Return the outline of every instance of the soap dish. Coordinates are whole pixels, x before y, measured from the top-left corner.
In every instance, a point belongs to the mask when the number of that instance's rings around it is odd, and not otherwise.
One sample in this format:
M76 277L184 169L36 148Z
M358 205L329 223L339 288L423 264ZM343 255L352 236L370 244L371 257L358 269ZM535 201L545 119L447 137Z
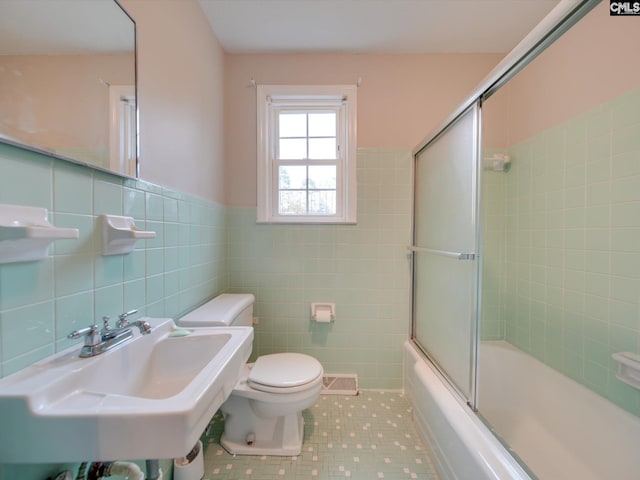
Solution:
M48 257L48 246L54 241L60 239L79 239L79 231L75 228L61 228L53 226L47 219L48 213L46 208L4 204L0 204L0 263L8 263L39 260Z
M102 230L102 255L112 255L125 254L133 252L136 240L148 239L156 238L156 233L152 231L147 231L137 228L132 217L109 215L101 215L100 219Z
M637 389L640 389L640 355L630 352L618 352L613 354L612 353L612 358L619 363L618 367L618 371L615 376L620 380Z

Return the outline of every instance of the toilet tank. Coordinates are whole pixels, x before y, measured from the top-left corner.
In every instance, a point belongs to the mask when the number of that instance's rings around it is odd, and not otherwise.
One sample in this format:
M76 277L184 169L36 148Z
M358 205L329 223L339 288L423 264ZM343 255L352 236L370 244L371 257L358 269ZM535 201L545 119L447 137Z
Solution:
M178 324L184 327L227 326L252 326L253 322L253 306L255 299L254 294L221 294L179 319Z

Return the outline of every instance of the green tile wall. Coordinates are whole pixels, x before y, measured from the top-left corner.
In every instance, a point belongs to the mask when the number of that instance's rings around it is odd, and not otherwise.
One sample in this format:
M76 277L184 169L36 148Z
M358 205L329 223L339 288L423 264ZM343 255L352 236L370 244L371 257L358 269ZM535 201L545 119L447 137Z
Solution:
M329 373L358 373L361 388L402 388L401 345L408 335L410 266L406 248L410 240L410 189L411 152L406 149L361 149L358 154L358 224L338 226L257 225L255 208L226 207L143 182L126 179L0 144L0 202L49 208L52 224L80 229L80 239L57 241L50 249L50 257L42 261L0 265L0 375L4 376L71 345L66 334L106 315L114 315L136 307L145 315L177 317L220 291L252 292L257 295L256 313L261 318L256 330L256 354L296 350L317 356ZM137 243L135 251L125 256L103 257L100 253L100 239L95 218L102 213L133 216L138 226L158 232L155 239ZM0 477L36 480L61 471L61 466L0 465ZM310 323L311 301L331 301L337 304L337 321L331 325Z
M235 207L228 210L229 242L229 280L232 291L254 293L256 297L255 313L260 319L256 329L256 354L290 351L308 353L319 359L328 373L357 373L361 388L402 388L401 347L409 332L409 261L406 248L410 241L411 169L411 152L406 149L358 149L358 225L272 225L256 224L256 209ZM336 322L331 324L319 324L310 322L310 302L336 302Z
M615 379L616 365L610 354L620 351L640 352L640 91L637 89L511 147L512 168L510 172L502 175L502 184L493 192L502 202L491 199L485 203L484 218L491 217L491 227L498 236L498 243L487 248L488 235L485 239L485 266L503 276L491 284L483 298L490 306L501 305L496 322L488 322L487 337L500 336L503 325L505 339L636 415L640 415L640 392Z
M228 287L226 247L225 207L217 204L144 182L127 179L2 144L0 150L0 203L43 207L49 209L49 219L56 226L79 228L79 240L58 240L50 248L48 258L42 261L0 264L0 376L4 376L73 344L65 336L73 330L84 327L106 315L113 317L124 311L138 309L142 315L175 317ZM156 239L136 242L135 251L127 255L102 256L97 216L103 213L132 216L138 227L156 231Z

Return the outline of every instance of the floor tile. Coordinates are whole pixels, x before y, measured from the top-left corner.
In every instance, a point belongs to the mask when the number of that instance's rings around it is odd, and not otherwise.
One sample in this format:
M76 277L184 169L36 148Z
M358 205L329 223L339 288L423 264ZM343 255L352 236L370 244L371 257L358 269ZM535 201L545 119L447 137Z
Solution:
M224 421L220 413L216 415L203 439L205 447L205 480L288 480L292 479L329 480L349 478L353 480L404 479L437 480L438 476L412 421L410 405L400 392L365 391L356 396L322 395L316 404L304 412L305 428L304 442L301 454L295 457L231 456L218 443L224 427Z

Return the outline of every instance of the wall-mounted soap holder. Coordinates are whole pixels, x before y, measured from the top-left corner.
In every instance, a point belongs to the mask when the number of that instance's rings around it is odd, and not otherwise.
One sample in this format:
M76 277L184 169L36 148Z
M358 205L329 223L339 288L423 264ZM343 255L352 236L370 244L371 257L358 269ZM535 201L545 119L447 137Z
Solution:
M0 204L0 263L8 263L39 260L48 257L48 246L54 241L60 239L79 239L79 231L75 228L61 228L53 226L47 219L48 213L46 208L24 206L4 204Z
M640 355L629 352L621 352L612 354L612 358L620 364L616 376L618 379L637 389L640 389Z
M102 255L114 255L125 254L133 252L136 240L151 239L156 237L156 233L152 231L145 231L136 227L132 217L109 215L101 215L100 220L102 235Z

